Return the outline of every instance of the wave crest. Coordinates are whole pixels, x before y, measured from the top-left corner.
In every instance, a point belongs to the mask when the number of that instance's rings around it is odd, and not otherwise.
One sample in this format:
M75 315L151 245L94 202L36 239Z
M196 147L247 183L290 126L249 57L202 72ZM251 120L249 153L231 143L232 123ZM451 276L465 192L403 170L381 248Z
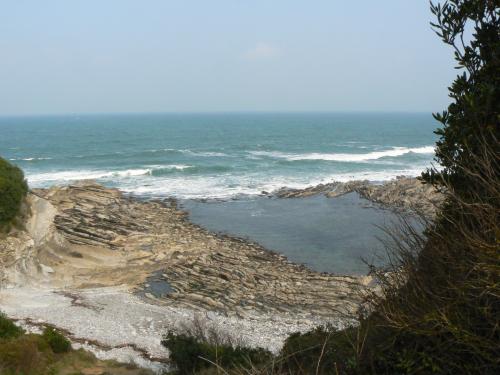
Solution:
M163 149L153 149L145 151L145 152L150 153L172 153L174 154L179 153L192 156L199 157L227 157L231 155L229 155L221 152L203 151L195 151L188 149L178 149L167 148Z
M291 161L308 160L319 160L345 162L360 162L372 160L375 160L386 157L395 157L402 156L409 153L422 154L434 154L434 146L424 146L422 147L413 148L399 147L395 147L389 150L379 151L375 151L367 153L361 153L357 154L353 153L317 153L295 154L285 153L277 151L253 151L247 152L253 156L260 156L283 159Z
M50 157L29 157L27 158L11 158L8 160L13 161L31 161L48 160L52 160L52 158Z
M144 175L148 175L151 173L151 169L128 169L130 170L116 171L88 170L46 172L28 175L27 178L30 183L48 182L57 181L71 181L84 180L103 179L117 177L134 177Z

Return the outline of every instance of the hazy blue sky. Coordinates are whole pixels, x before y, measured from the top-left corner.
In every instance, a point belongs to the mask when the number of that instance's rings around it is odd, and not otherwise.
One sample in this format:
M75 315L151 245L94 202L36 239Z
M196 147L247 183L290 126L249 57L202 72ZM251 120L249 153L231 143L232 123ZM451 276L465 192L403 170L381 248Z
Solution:
M312 111L316 110L337 111L367 110L430 111L443 109L448 103L447 88L456 73L451 52L430 29L431 14L426 0L323 0L298 1L292 0L134 0L31 0L0 1L0 114L178 111Z

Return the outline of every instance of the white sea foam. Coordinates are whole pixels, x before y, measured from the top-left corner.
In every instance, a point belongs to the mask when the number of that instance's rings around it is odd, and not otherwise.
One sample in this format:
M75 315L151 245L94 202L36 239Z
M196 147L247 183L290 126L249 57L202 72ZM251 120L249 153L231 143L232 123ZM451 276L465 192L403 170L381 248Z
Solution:
M130 170L118 171L110 172L111 176L127 177L140 176L147 175L151 174L151 169L128 169Z
M163 169L172 170L180 170L180 171L191 168L194 168L194 166L190 165L175 164L172 164L168 165L151 165L147 167L153 170Z
M178 150L178 151L184 154L193 155L191 156L210 157L225 157L229 156L228 154L220 152L208 152L194 151L187 149Z
M152 153L159 153L163 152L172 153L181 153L187 155L201 157L227 157L231 155L229 155L221 152L199 151L195 151L188 149L180 149L166 148L164 149L155 149L147 150L147 152Z
M140 195L157 196L173 196L186 199L193 198L205 198L228 199L240 196L251 196L260 195L263 191L271 192L283 187L299 189L319 184L335 181L367 180L375 182L380 182L390 180L402 175L407 176L417 176L426 168L424 166L407 169L394 169L378 171L361 171L353 173L322 174L318 173L314 175L269 175L265 173L240 174L236 175L184 175L174 174L155 176L151 172L159 167L183 170L192 166L181 165L155 166L147 168L118 171L62 171L31 174L27 173L29 184L34 187L49 186L55 184L64 184L80 180L92 179L104 183L111 183L124 191Z
M131 193L150 196L174 196L180 198L209 198L228 199L240 196L251 196L260 195L263 191L271 192L283 187L294 188L298 189L334 181L367 180L377 182L393 179L398 176L418 176L428 165L406 167L385 168L381 170L368 170L352 172L335 173L320 171L305 173L284 174L275 172L271 174L265 171L256 171L252 173L237 172L229 174L225 173L207 174L153 173L162 170L182 171L194 167L190 165L176 164L148 165L142 168L110 171L102 170L80 170L33 173L26 171L27 178L32 187L45 187L57 184L65 184L76 181L89 179L114 186Z
M154 170L160 170L164 169L171 170L184 170L194 167L190 165L173 164L169 165L152 165L145 168L110 171L100 170L81 170L59 171L36 173L31 173L27 172L28 183L41 186L50 183L62 183L81 180L102 180L119 182L122 180L130 180L130 178L139 178L135 180L144 182L141 177L151 176Z
M279 175L271 176L263 174L259 174L232 176L179 176L163 178L151 178L146 181L140 180L133 180L126 183L119 183L119 187L126 192L142 195L159 197L166 196L173 196L183 199L200 199L204 198L221 199L228 199L245 196L253 196L260 195L264 192L272 192L284 187L298 189L304 188L334 181L339 181L343 182L355 180L366 180L374 182L381 182L390 180L400 176L418 176L426 168L423 166L419 168L361 172L332 174L323 176L319 175L313 176L285 176Z
M27 174L28 183L58 182L62 182L92 179L103 179L117 177L133 177L151 174L151 169L128 169L130 170L116 171L88 170L46 172L31 174Z
M393 147L392 149L380 151L375 151L367 153L311 153L297 154L285 153L277 151L249 151L249 154L253 156L260 156L284 159L291 161L306 160L320 160L346 162L361 162L370 160L374 160L386 157L398 157L409 153L422 154L434 154L434 146L425 146L423 147L412 148L400 147Z
M28 161L45 160L52 160L52 158L50 157L30 157L28 158L11 158L8 160L13 161Z

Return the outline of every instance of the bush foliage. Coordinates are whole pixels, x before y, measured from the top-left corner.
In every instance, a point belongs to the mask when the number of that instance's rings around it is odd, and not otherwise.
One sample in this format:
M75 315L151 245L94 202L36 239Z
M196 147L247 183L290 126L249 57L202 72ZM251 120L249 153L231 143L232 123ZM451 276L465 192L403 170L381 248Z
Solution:
M269 352L263 349L257 348L248 348L240 346L233 346L229 344L220 344L210 343L188 335L169 332L161 343L170 351L170 360L175 364L179 374L192 374L203 370L214 369L220 367L226 370L264 363L270 360L271 356Z
M10 223L16 216L19 213L22 201L28 190L27 184L25 180L22 170L6 161L5 159L0 158L0 226L4 226Z
M224 368L226 372L230 369L237 369L269 362L272 357L270 352L260 348L249 348L244 345L242 338L212 323L201 315L195 315L192 321L181 324L176 331L170 331L163 338L162 345L170 351L170 359L176 367L179 374L191 374L195 373L206 374L219 373L220 368Z
M273 372L283 374L300 374L313 373L318 375L335 373L342 374L350 373L354 372L357 366L357 356L354 344L356 335L356 328L349 328L342 331L338 331L331 327L326 327L319 327L307 333L296 333L289 336L285 342L278 359L276 361Z
M382 297L373 296L375 311L364 324L375 327L369 329L363 361L366 370L370 368L382 373L496 374L500 367L500 251L499 242L500 226L500 154L498 146L500 139L500 1L451 0L440 4L430 4L436 19L432 26L445 43L453 48L458 67L462 72L455 80L449 90L452 101L447 110L434 116L444 126L435 132L441 137L437 144L436 157L442 168L430 170L423 176L425 180L443 188L446 200L435 220L428 223L425 236L421 237L407 229L403 231L403 236L395 236L394 253L399 261L394 267L391 280L379 273L383 291ZM472 30L472 37L468 38L467 30Z
M0 339L8 339L17 337L23 334L24 330L16 325L2 313L0 311Z
M443 3L431 4L431 9L437 20L431 24L442 41L453 48L458 67L461 71L448 90L452 102L445 111L433 115L443 125L435 133L440 136L436 150L436 159L442 167L440 171L432 170L424 176L428 181L441 185L452 185L456 194L468 194L471 185L477 183L477 177L466 173L463 168L475 162L475 157L481 153L485 143L496 147L500 133L500 2L496 0L451 0ZM469 35L472 30L472 39Z
M46 327L42 335L43 339L48 343L54 353L65 353L71 351L71 344L68 339L67 339L60 333L52 327Z

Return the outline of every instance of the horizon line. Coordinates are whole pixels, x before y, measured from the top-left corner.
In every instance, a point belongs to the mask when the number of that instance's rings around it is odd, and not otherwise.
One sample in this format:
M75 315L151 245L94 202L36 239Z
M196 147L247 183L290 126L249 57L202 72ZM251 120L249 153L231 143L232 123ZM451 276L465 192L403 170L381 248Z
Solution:
M425 110L214 110L198 111L194 110L192 111L124 111L96 112L71 112L49 113L30 113L4 114L0 114L0 118L27 117L55 117L78 116L95 116L118 115L194 115L249 114L325 114L346 113L359 114L363 113L368 114L427 114L432 115L435 111Z

